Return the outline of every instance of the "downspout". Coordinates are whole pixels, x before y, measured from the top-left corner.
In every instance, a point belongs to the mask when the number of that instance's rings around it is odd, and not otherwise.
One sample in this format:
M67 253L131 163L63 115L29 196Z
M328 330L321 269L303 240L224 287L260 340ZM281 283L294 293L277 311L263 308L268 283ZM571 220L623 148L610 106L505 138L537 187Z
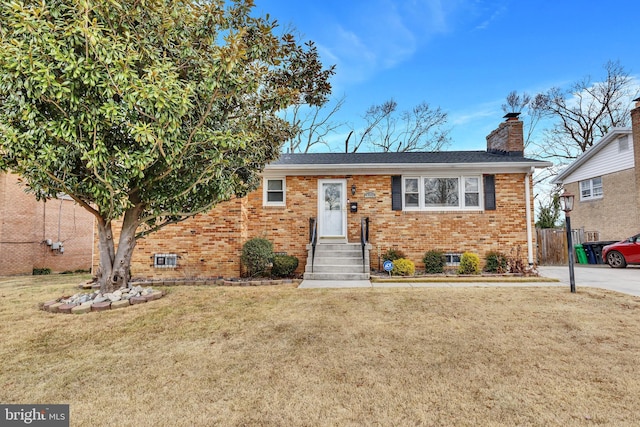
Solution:
M96 248L95 248L97 228L97 221L96 217L92 215L92 235L91 254L91 258L90 267L89 269L92 276L97 276L97 272L94 268L94 261L96 253Z
M530 171L526 174L525 179L525 194L526 216L527 240L528 262L529 266L533 266L534 262L533 253L533 241L531 221L531 201L530 180L535 168L531 167Z

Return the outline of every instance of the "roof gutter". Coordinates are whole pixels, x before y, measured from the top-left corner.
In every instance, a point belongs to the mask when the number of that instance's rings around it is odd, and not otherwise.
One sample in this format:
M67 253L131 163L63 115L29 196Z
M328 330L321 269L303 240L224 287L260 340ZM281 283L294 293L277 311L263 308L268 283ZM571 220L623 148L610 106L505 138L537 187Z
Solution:
M550 167L553 163L539 161L501 163L491 162L469 163L399 163L377 164L270 164L265 166L264 173L268 174L277 173L293 175L348 174L360 174L383 175L405 173L415 171L424 171L465 170L469 171L488 170L499 173L525 173L532 169Z

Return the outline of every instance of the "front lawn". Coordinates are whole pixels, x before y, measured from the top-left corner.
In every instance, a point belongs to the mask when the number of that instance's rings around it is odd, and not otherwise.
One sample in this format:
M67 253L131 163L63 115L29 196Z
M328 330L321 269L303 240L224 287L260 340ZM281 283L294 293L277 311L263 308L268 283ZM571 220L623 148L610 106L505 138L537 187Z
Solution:
M209 426L213 425L316 426L397 426L597 425L640 425L640 298L602 290L581 288L575 295L563 287L519 288L422 288L296 289L294 284L264 287L171 287L163 299L112 311L77 315L53 314L37 310L37 303L77 292L75 286L84 276L43 276L0 279L0 403L70 403L71 426Z

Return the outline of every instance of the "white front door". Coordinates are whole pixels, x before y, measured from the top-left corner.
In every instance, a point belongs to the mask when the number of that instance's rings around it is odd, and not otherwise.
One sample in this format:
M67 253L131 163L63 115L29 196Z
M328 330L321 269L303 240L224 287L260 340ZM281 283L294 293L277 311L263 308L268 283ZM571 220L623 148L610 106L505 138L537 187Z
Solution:
M318 220L319 232L319 238L342 238L346 239L346 209L347 205L346 196L346 180L319 180Z

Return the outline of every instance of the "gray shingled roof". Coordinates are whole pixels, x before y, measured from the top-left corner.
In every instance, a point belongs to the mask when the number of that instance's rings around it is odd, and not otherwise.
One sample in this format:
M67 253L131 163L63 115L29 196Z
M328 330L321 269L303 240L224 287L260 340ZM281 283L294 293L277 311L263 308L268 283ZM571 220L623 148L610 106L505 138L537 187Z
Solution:
M408 152L398 153L394 152L380 153L306 153L282 154L279 159L270 164L275 166L284 165L342 165L351 164L355 165L396 164L444 164L449 163L453 164L470 163L513 163L530 162L543 164L548 162L518 156L489 153L485 151L442 151L438 152Z

